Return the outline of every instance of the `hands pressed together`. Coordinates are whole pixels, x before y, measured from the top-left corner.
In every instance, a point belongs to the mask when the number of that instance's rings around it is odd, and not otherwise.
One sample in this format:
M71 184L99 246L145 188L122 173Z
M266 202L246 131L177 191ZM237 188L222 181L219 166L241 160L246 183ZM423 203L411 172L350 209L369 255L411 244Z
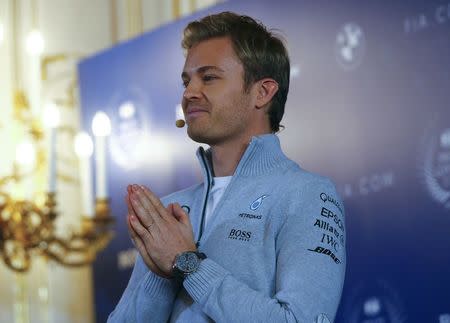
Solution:
M168 278L172 277L172 268L176 255L182 252L196 250L196 246L194 241L193 232L189 217L178 203L170 204L166 209L157 196L146 187L134 184L127 187L128 194L125 199L128 207L127 223L131 238L147 266L155 273L162 277Z

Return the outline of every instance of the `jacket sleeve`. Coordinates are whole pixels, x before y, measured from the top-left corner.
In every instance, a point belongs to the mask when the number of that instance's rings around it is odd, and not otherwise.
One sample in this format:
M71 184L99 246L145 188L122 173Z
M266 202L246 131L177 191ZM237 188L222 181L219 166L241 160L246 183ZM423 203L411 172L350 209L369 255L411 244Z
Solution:
M108 317L108 323L141 322L166 322L171 314L174 300L180 285L173 280L166 279L159 276L150 271L139 254L138 256L133 271L128 284L120 300L115 309Z
M194 300L199 303L205 313L217 322L333 322L337 310L343 286L345 271L345 230L343 209L333 184L327 180L316 180L298 189L287 207L284 220L275 238L276 252L276 262L275 293L272 297L268 297L239 281L228 271L209 258L202 261L197 271L186 278L183 285Z

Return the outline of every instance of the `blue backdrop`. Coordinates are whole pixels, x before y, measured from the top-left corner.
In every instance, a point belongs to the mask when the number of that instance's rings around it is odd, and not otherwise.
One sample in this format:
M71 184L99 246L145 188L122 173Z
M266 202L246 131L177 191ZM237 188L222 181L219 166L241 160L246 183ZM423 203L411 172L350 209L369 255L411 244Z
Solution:
M94 270L97 322L104 322L116 304L130 276L135 253L126 230L124 197L126 184L137 182L150 186L161 196L201 180L194 155L196 145L188 140L184 130L175 129L174 123L182 92L180 75L184 61L180 46L181 32L188 21L210 13L228 10L248 14L281 31L287 40L291 58L291 87L283 123L287 128L279 134L284 150L305 169L331 177L337 184L346 208L348 261L344 292L336 322L450 322L450 36L450 1L292 1L246 1L228 2L165 26L85 60L79 66L79 74L83 127L88 131L94 112L100 109L106 111L113 121L113 132L109 144L109 185L113 212L117 220L116 237L95 263Z

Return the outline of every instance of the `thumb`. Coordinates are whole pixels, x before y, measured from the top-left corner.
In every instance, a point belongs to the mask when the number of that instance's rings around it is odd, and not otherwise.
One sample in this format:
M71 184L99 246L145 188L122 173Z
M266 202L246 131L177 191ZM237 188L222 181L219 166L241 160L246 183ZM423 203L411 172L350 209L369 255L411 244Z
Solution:
M176 219L180 222L187 225L191 225L190 224L189 216L188 215L178 203L174 203L172 206L173 213Z

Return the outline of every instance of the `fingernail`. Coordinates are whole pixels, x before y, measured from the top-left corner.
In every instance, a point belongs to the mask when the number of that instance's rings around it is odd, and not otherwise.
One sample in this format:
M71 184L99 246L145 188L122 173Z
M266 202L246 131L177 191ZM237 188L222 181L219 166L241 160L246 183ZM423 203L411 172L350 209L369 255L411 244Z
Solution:
M139 188L139 186L135 184L133 184L132 187L133 191L137 192Z

